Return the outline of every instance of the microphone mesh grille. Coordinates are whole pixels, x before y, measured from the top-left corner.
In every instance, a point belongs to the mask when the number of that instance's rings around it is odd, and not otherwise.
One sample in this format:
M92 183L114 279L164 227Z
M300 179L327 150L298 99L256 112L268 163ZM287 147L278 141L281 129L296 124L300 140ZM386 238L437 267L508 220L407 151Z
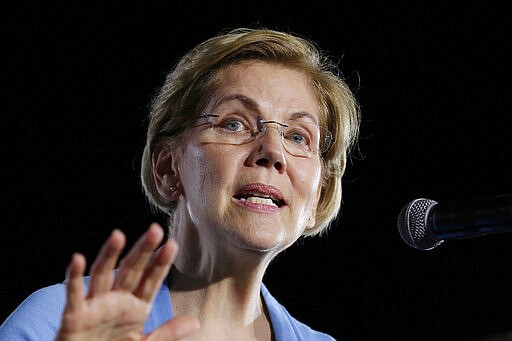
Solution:
M400 235L405 243L414 248L422 250L429 250L435 248L443 242L438 240L437 240L428 227L427 224L428 211L438 203L434 200L421 198L413 200L412 202L403 207L398 218L398 228Z

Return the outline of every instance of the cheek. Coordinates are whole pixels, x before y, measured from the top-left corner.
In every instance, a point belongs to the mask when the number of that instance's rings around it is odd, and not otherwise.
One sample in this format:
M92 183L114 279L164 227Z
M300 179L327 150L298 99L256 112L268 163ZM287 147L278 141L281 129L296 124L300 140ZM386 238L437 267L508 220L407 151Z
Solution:
M202 201L219 193L219 190L230 185L232 181L227 181L231 173L236 171L232 161L233 157L228 157L230 153L221 153L220 148L213 148L208 145L202 146L190 146L184 155L182 165L182 173L183 185L185 189L187 197Z
M232 155L229 150L216 146L210 149L210 145L197 145L188 148L182 160L182 174L184 193L182 201L183 214L197 227L211 227L216 224L225 224L229 216L229 208L231 201L232 186L235 181L239 168L236 164L239 160L236 155Z
M319 163L318 167L314 167L304 174L303 175L306 179L304 186L305 190L308 194L304 201L303 214L302 220L305 222L304 229L311 228L315 226L316 218L316 212L318 205L320 195L322 176L322 168Z
M300 180L303 191L308 202L312 200L316 205L316 201L318 194L318 189L321 184L321 175L322 175L320 162L316 163L303 165L302 167L297 167L297 175Z

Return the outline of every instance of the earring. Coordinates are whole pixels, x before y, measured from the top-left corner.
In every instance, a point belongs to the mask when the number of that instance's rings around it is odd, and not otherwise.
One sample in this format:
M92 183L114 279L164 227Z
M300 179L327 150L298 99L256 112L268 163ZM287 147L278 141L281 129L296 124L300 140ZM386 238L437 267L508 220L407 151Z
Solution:
M180 183L179 182L175 185L170 187L170 191L174 193L175 191L176 193L178 186L179 188Z

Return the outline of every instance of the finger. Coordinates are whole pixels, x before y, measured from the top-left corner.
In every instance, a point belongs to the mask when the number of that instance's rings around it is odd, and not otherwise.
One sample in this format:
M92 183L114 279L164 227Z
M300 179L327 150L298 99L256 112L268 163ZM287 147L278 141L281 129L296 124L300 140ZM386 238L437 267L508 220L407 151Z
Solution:
M155 250L163 239L163 229L157 224L152 224L144 234L139 239L120 264L114 283L114 288L122 290L132 291L137 288L145 270L148 262L151 258Z
M163 340L170 341L174 341L182 339L198 331L200 327L199 321L195 317L189 316L179 316L172 319L163 324L149 335L147 336L146 340L149 341Z
M164 279L167 275L178 251L178 244L173 240L168 240L159 251L155 254L145 272L137 288L134 293L136 296L148 302L152 302L154 298L161 286Z
M90 274L91 274L89 291L87 296L88 298L110 291L114 281L114 276L113 271L117 263L120 254L126 243L126 237L120 230L114 230L102 247L91 268Z
M84 256L75 252L72 257L67 269L66 274L66 295L67 299L65 308L66 312L72 312L80 310L84 301L84 297L83 276L85 271L86 265L86 261Z

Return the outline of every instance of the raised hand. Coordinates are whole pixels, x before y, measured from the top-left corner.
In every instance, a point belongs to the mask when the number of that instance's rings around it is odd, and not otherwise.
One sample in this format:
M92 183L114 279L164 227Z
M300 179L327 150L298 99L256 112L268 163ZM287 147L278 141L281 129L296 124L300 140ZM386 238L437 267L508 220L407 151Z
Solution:
M62 319L62 323L57 335L56 341L107 340L178 340L187 336L199 328L199 323L195 318L188 316L177 317L167 322L148 335L143 334L144 324L151 310L153 300L170 268L178 249L177 243L169 239L156 253L164 234L162 228L157 224L152 224L120 262L118 269L114 272L117 262L126 242L125 234L115 229L102 247L95 261L91 267L89 291L85 297L84 290L83 277L86 267L86 261L83 255L75 253L67 269L66 278L67 301Z

